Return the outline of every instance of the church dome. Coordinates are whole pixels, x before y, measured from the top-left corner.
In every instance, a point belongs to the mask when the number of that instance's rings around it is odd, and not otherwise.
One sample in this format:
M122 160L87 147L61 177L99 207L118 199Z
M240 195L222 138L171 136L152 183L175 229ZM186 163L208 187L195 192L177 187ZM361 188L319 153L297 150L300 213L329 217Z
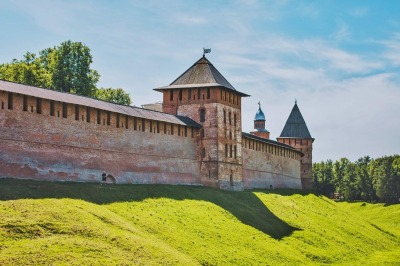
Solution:
M261 111L261 106L259 106L259 108L255 116L255 119L253 120L258 121L263 121L267 120L265 118L265 116L262 110Z

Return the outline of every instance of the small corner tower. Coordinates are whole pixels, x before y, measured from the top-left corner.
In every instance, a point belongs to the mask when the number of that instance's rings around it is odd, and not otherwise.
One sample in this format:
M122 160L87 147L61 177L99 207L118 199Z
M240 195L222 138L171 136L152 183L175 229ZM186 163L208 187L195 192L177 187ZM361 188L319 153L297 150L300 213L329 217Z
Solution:
M261 105L259 101L258 106L259 104L259 108L255 116L254 123L254 129L257 131L249 132L252 134L262 138L269 139L270 137L270 132L265 129L265 120L266 122L265 116L261 108Z
M293 147L304 154L301 160L301 180L303 189L312 189L313 186L312 181L312 145L314 141L314 138L312 138L305 121L297 105L297 101L295 101L295 104L288 118L280 136L276 139L282 143L287 144Z

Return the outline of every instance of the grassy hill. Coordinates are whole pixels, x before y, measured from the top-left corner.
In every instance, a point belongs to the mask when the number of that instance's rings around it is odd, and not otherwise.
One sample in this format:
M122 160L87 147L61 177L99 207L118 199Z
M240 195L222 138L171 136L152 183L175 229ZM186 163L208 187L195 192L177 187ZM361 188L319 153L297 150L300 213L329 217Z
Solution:
M336 203L326 198L298 191L257 191L231 192L199 187L151 185L107 185L80 183L42 182L0 178L0 265L149 265L298 265L302 264L379 265L400 265L400 205L385 206L378 204L350 203Z

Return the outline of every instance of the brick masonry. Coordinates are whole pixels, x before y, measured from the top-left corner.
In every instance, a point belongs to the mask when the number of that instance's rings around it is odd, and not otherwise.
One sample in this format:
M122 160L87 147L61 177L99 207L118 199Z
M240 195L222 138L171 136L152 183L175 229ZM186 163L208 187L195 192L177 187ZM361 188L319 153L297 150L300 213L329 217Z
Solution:
M301 153L278 145L253 142L242 135L241 106L241 98L239 94L221 87L207 88L179 89L164 91L163 112L189 117L200 124L202 128L181 125L149 119L139 118L74 104L47 100L0 90L0 177L31 178L42 180L57 180L91 182L101 182L103 172L114 177L117 183L202 185L231 190L241 190L245 188L291 188L301 188L300 169Z

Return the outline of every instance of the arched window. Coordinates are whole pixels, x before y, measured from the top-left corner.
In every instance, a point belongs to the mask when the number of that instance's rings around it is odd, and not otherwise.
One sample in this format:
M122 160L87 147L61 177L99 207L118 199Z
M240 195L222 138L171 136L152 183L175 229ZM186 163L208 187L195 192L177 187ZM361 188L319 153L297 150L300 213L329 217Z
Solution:
M205 109L200 109L200 122L205 122Z

